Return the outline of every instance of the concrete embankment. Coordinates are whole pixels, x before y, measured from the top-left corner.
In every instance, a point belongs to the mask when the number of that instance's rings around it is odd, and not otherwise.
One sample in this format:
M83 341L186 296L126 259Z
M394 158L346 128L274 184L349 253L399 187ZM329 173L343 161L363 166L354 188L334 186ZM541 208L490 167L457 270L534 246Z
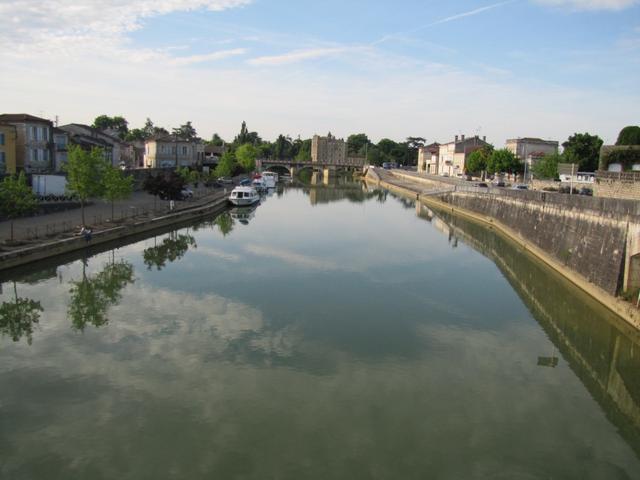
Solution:
M478 188L461 185L444 184L433 178L416 178L415 174L374 172L368 179L390 189L417 199L430 207L463 215L498 231L543 261L635 327L640 329L640 314L631 304L616 297L624 291L635 293L640 285L640 202L563 195L550 193Z
M53 240L41 243L37 245L1 254L0 259L0 270L6 270L48 258L66 254L92 246L113 242L127 237L134 236L186 222L210 215L222 212L228 205L226 194L222 192L211 199L205 204L183 209L179 211L154 218L142 220L136 222L99 231L93 232L91 240L88 242L81 236Z

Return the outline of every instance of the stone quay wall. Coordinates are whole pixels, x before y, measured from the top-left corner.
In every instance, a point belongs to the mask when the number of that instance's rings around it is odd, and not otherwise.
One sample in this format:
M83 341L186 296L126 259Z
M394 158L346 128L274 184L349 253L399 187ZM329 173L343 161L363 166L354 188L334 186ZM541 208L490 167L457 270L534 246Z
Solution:
M457 191L437 196L443 203L496 220L513 231L524 241L530 242L551 256L558 262L579 274L588 281L612 295L616 295L629 286L636 286L629 257L638 253L630 250L637 242L632 239L640 222L640 202L603 198L573 196L544 192L503 190L495 193L482 193L467 191Z
M618 172L597 171L596 176L595 183L593 184L594 196L601 197L625 199L640 200L640 171Z

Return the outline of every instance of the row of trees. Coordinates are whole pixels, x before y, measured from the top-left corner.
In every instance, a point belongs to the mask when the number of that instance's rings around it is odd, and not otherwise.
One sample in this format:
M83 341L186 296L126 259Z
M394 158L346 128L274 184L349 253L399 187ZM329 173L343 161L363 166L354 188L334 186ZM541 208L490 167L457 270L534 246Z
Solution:
M81 210L82 224L86 226L84 206L87 200L91 198L103 198L111 203L112 219L114 212L114 204L116 200L128 198L133 193L133 178L125 175L123 171L114 167L105 159L103 150L96 148L88 152L78 146L70 145L68 152L68 161L66 168L68 175L67 189L81 202ZM11 221L10 242L14 241L14 219L34 213L38 208L38 200L27 183L25 175L22 171L20 174L5 177L0 185L0 214Z
M92 127L101 130L110 130L116 133L120 139L127 141L145 140L157 135L166 134L170 133L167 129L155 125L151 119L147 118L144 126L140 128L129 129L129 123L123 116L113 116L101 115L95 118ZM190 120L177 128L173 128L171 133L187 139L193 139L197 138L197 133Z
M606 165L600 165L600 152L604 142L599 136L586 133L575 133L562 144L563 152L544 156L534 167L533 172L537 178L554 179L558 177L558 163L576 164L579 171L594 171L600 168L606 168ZM615 146L629 146L640 145L640 126L627 126L620 131ZM625 164L640 162L640 155L635 151L623 151L619 150L611 153L606 164L619 162Z
M249 131L244 121L239 134L234 138L233 142L226 143L216 132L208 143L219 146L226 145L228 154L234 153L222 158L220 170L216 172L223 176L233 174L235 166L239 166L239 170L249 171L255 163L255 158L262 158L285 159L301 161L311 161L311 150L312 140L299 138L293 139L289 136L281 134L272 142L263 140L258 133ZM365 133L350 135L347 140L347 152L349 156L367 157L370 164L379 165L385 162L394 162L409 165L416 165L418 156L418 148L425 144L425 139L420 137L408 137L405 142L396 142L387 138L382 139L376 144L371 141Z

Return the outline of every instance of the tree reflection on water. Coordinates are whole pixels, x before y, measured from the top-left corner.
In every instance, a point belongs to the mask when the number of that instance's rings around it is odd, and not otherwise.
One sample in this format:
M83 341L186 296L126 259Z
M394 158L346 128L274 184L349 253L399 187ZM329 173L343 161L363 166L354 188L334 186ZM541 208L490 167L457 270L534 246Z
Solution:
M191 247L197 247L194 237L187 234L178 234L174 231L169 237L164 239L161 244L145 249L143 253L144 263L150 271L154 267L159 271L165 267L167 262L173 262L182 258Z
M18 297L16 282L13 282L14 292L14 301L4 302L0 306L0 334L10 336L14 342L18 342L22 337L26 337L28 345L32 345L32 336L35 324L39 323L40 314L44 311L39 301Z
M106 325L108 321L107 312L110 307L117 304L121 297L121 292L124 287L133 281L133 266L125 261L113 262L105 266L103 270L93 277L87 277L86 272L86 259L83 263L83 271L82 280L77 282L71 282L72 286L70 292L71 296L68 308L68 316L72 322L73 328L83 331L87 324L99 327Z

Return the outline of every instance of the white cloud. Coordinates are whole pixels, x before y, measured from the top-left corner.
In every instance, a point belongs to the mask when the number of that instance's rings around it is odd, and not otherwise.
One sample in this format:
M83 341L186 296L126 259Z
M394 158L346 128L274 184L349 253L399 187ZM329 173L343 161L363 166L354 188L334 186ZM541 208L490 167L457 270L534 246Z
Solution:
M202 9L217 11L249 4L252 0L144 0L140 1L120 0L76 0L72 2L64 0L10 0L0 3L0 18L10 18L11 22L4 22L0 34L0 46L10 46L13 57L29 57L45 52L55 52L59 54L72 56L79 51L118 56L133 54L130 59L134 61L139 60L130 49L126 49L127 39L125 34L141 28L145 19L174 12ZM159 53L152 50L143 50L137 54L144 59L152 58Z
M566 7L575 10L611 10L616 11L625 9L631 7L640 3L640 0L534 0L535 2L540 4L558 7Z
M172 59L171 62L174 65L189 65L206 62L215 61L236 56L244 55L247 50L243 48L239 48L237 49L218 51L207 54L186 56L187 57L180 57Z
M249 60L248 63L254 66L278 66L295 63L308 60L334 56L363 49L360 47L332 47L328 48L315 48L294 50L280 55L258 57Z

